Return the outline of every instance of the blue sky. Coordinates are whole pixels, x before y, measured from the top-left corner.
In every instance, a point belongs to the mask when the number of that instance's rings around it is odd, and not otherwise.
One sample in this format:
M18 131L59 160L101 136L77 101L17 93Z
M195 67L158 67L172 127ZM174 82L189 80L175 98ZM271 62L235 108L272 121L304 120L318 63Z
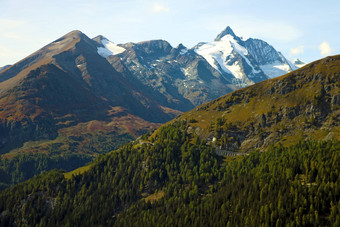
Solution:
M14 63L67 33L73 30L80 30L91 38L101 34L116 43L136 42L153 39L163 39L169 41L171 45L176 46L181 43L190 48L202 41L212 41L220 31L229 25L238 36L263 39L280 51L289 59L299 58L307 63L329 55L340 54L340 0L325 0L321 1L311 0L290 0L278 1L258 0L254 1L236 0L157 0L153 1L139 0L126 0L122 1L112 0L60 0L56 1L44 0L0 0L0 66Z

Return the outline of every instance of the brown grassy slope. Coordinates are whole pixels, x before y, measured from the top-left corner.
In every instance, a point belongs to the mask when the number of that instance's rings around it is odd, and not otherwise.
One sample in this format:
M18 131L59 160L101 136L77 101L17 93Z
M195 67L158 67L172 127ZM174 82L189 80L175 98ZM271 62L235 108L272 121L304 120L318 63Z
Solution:
M106 121L92 120L87 122L79 123L73 126L63 127L58 130L58 136L54 139L43 139L35 141L29 141L24 143L22 147L12 150L8 153L2 155L1 159L9 159L19 154L26 153L31 153L35 154L40 153L49 153L52 148L57 148L58 152L61 156L66 153L70 153L85 154L95 156L99 153L105 153L116 149L121 145L159 126L158 124L148 122L136 116L130 114L125 110L120 107L116 107L110 110L109 117L111 118Z
M81 33L80 31L72 31L59 39L49 44L25 58L13 65L0 72L0 91L3 92L13 87L16 83L27 75L31 71L43 65L51 63L53 60L53 56L73 48L76 43L80 41Z
M121 107L112 107L109 103L104 100L99 98L77 83L69 76L54 65L45 65L29 73L25 80L21 80L17 85L0 96L0 127L2 141L8 144L13 144L19 147L25 142L33 140L43 140L34 144L34 146L29 146L25 145L19 152L46 152L51 144L64 144L60 150L71 151L68 148L69 141L64 138L75 137L79 138L81 142L77 141L77 148L72 151L83 152L88 152L92 149L86 149L93 137L105 137L107 141L111 138L116 139L117 134L128 134L132 137L136 137L157 126L158 124L148 122L137 116L131 114L125 109ZM16 146L4 148L5 153ZM11 157L13 153L18 153L18 149L9 154Z

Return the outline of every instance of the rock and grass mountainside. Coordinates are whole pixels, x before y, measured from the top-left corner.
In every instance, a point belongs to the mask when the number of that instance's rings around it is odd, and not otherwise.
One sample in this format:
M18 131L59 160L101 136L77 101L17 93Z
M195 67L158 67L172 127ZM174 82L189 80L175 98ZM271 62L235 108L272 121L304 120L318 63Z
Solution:
M206 104L201 105L193 110L183 114L179 119L186 120L190 123L190 129L204 139L218 147L222 150L244 152L256 149L263 149L269 145L279 143L287 145L296 143L296 139L314 139L319 140L340 139L340 69L340 55L325 58L307 65L284 76L261 82L257 84L231 93Z
M340 222L339 168L340 164L339 121L339 68L340 56L332 56L312 63L296 71L281 77L260 83L227 95L187 113L109 154L98 157L95 161L72 172L67 172L56 170L38 176L0 192L0 225L5 226L27 225L54 226L92 226L96 225L107 226L214 226L218 225L225 226L299 226L339 226ZM282 136L272 140L270 134L275 132ZM221 150L225 150L234 154L224 156ZM257 105L252 103L257 99Z

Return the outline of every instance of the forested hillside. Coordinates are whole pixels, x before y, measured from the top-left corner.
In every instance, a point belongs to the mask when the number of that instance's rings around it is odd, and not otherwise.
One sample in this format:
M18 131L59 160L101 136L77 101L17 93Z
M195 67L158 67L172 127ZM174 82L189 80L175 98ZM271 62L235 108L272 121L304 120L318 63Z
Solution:
M330 225L337 226L340 222L339 184L340 142L320 142L306 141L287 148L281 146L271 147L265 152L254 151L250 155L224 159L215 155L213 147L200 140L197 136L187 133L188 124L182 120L159 129L154 143L142 142L146 136L140 140L126 145L114 152L99 158L80 174L72 177L60 171L53 171L37 177L1 192L0 197L1 226L23 225L58 226L71 226L80 225L84 226L103 225L132 226L181 225L251 225L255 226L262 225L278 226L287 225Z

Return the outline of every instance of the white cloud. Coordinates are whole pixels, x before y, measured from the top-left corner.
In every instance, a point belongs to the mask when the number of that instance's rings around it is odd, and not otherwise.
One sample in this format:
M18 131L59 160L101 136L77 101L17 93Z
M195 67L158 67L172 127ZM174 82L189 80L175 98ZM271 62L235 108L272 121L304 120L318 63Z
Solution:
M163 5L156 3L154 5L153 3L152 10L155 14L156 13L169 12L170 10L169 8Z
M320 54L323 56L325 56L330 55L332 51L330 46L328 42L325 41L323 42L319 45Z
M290 53L294 55L302 54L304 51L304 46L302 45L295 48L291 48L290 50Z

